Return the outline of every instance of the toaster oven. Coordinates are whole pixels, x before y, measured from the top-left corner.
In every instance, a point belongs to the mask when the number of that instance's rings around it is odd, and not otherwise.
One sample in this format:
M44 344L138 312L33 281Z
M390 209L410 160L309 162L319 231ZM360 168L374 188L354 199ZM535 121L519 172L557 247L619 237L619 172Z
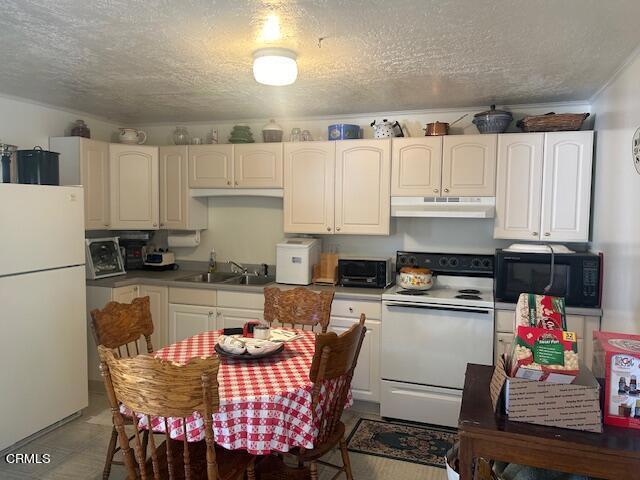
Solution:
M346 287L387 288L393 281L393 276L390 258L376 257L369 257L341 256L338 260L338 272L339 284Z

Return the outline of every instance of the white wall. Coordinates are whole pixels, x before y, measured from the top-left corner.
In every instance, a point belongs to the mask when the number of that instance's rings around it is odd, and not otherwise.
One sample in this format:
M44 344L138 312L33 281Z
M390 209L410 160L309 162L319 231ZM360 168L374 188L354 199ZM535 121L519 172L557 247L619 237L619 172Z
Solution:
M0 141L17 146L22 149L30 149L38 144L47 150L50 136L62 136L68 134L72 123L77 119L84 119L91 131L92 138L107 141L112 140L117 132L118 124L96 118L88 114L67 111L17 98L0 96Z
M174 248L177 258L184 260L207 261L211 248L215 247L218 261L232 260L249 263L265 263L275 264L275 245L284 238L283 225L282 199L258 197L211 197L209 201L209 229L202 232L200 246L196 248ZM336 246L338 253L394 257L397 250L407 249L452 252L494 253L495 248L511 242L493 240L493 219L440 219L400 218L391 220L391 236L322 235L323 247Z
M595 113L596 143L596 166L593 220L593 249L604 252L603 330L640 333L640 295L638 291L640 284L640 216L635 208L640 204L640 177L632 164L631 147L633 134L640 125L640 54L636 56L593 101L591 110Z

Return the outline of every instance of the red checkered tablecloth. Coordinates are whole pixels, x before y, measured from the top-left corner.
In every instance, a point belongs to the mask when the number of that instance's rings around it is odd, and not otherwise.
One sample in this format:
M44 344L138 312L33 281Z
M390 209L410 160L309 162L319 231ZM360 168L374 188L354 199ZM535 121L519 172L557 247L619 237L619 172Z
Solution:
M286 452L295 447L312 448L318 432L311 410L312 382L308 379L315 346L315 334L310 331L299 331L303 337L287 343L284 351L269 358L250 361L236 360L222 357L218 375L220 404L218 413L213 414L214 438L216 443L227 449L242 449L254 454L263 455L272 452ZM220 331L212 331L200 334L159 350L156 357L177 363L185 363L191 358L215 355L214 346ZM195 411L192 417L187 418L187 441L199 441L204 439L204 421ZM171 439L183 439L184 429L182 419L168 418ZM153 417L152 427L155 432L165 432L165 418ZM320 408L324 399L331 396L336 384L327 382L322 390ZM147 428L146 419L142 417L139 423L140 427Z

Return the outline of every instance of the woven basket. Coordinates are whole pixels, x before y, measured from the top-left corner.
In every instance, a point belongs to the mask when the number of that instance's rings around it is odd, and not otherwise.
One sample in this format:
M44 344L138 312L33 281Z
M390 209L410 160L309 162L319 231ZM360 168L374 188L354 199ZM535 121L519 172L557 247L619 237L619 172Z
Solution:
M590 115L589 113L573 114L566 113L564 114L558 114L551 112L544 115L531 116L527 116L517 122L517 126L524 132L543 132L566 131L571 131L580 130L585 119Z

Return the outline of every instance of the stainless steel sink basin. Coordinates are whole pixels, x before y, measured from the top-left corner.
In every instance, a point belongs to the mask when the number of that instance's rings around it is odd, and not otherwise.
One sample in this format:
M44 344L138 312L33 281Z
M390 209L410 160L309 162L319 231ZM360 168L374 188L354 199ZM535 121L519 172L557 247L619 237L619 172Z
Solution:
M241 275L228 279L222 283L228 284L243 285L265 285L271 283L275 281L275 277L271 276L255 275Z
M213 273L207 273L195 275L178 279L180 281L192 282L197 283L221 283L227 280L232 279L240 275L236 273L226 272L215 272Z

